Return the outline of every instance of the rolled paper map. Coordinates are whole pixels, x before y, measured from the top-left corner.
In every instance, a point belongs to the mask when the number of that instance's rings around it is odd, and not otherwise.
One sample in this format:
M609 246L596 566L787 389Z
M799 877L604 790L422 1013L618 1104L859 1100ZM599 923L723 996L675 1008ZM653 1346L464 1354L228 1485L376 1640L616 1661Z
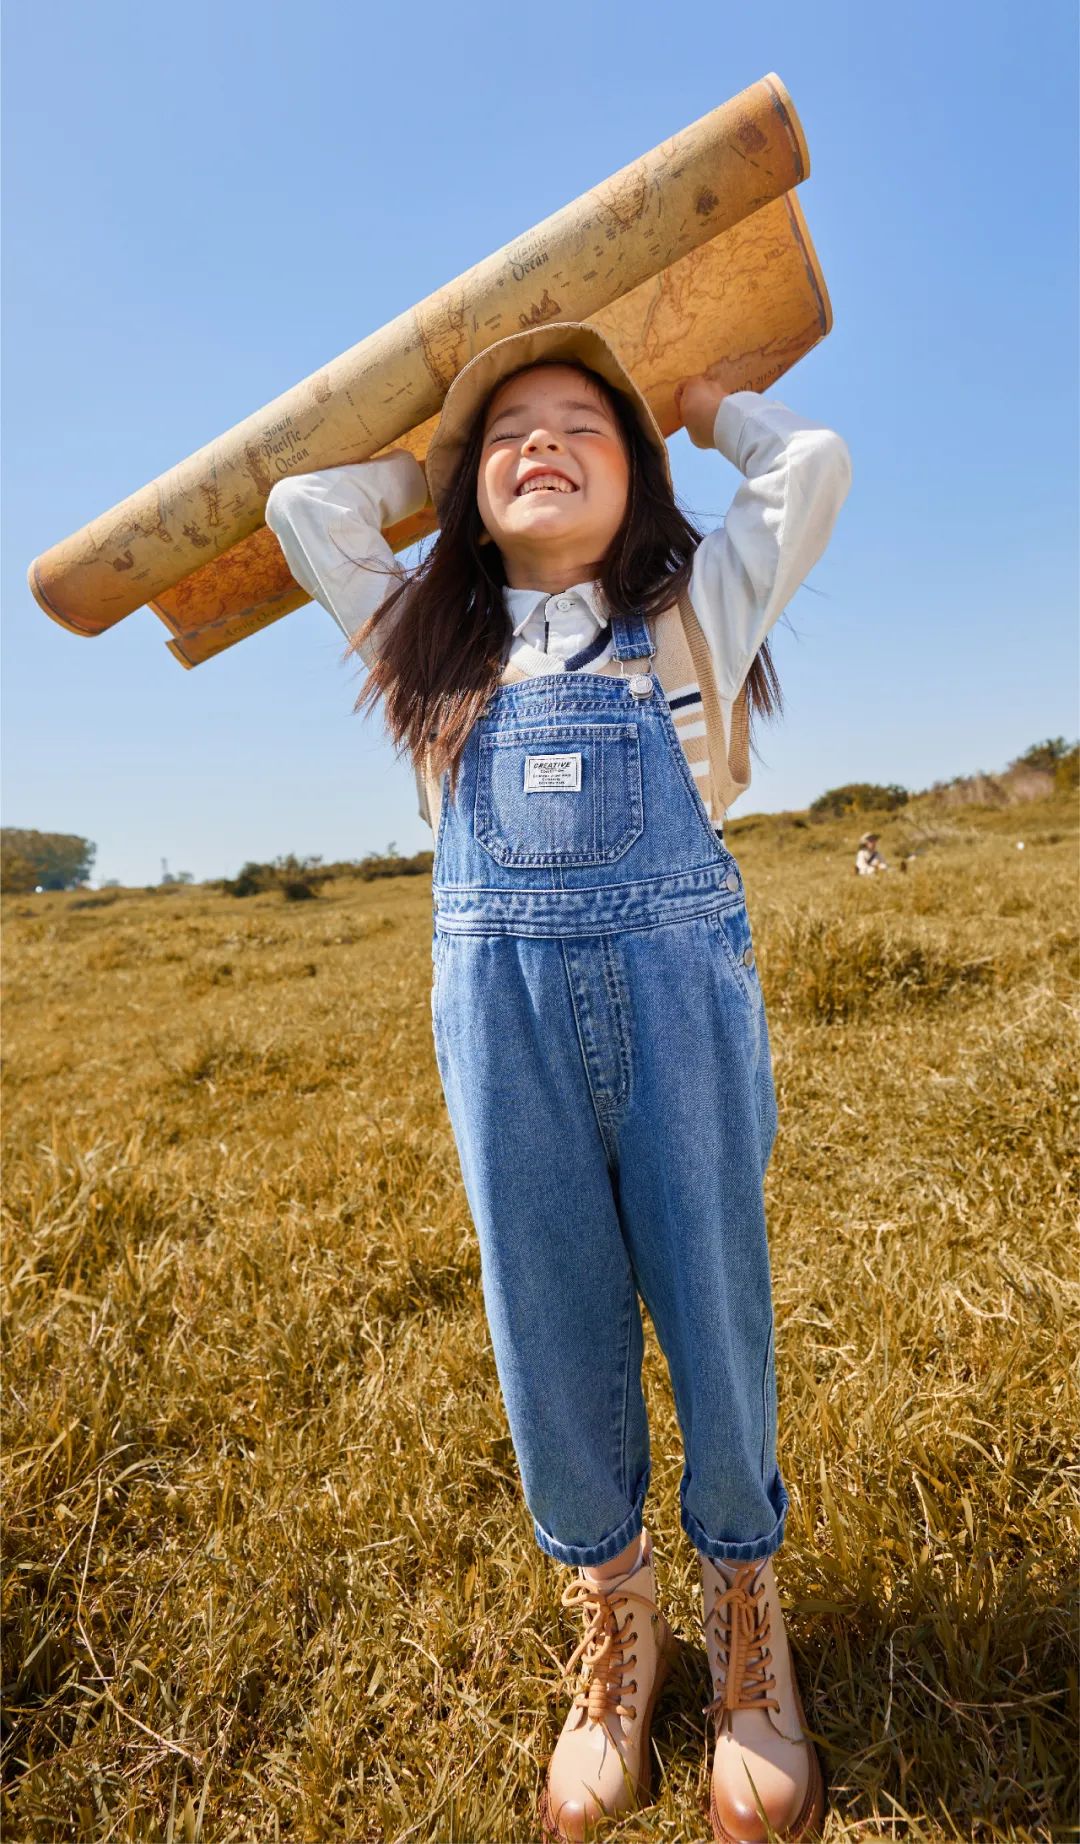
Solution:
M369 458L437 415L449 384L468 358L513 331L554 320L590 318L798 185L810 171L805 137L786 88L775 73L770 73L456 279L34 561L29 570L30 588L45 611L71 631L96 635L248 538L263 524L266 498L275 481L288 475Z
M612 343L647 398L665 436L680 426L674 405L675 385L684 377L718 367L728 389L748 388L763 392L830 331L832 319L828 293L796 195L789 192L590 318ZM276 538L265 526L155 599L151 605L173 635L168 648L185 667L199 664L303 605L309 599L292 578ZM402 550L436 528L435 512L430 506L384 533L393 549ZM423 463L437 417L406 434L400 443Z

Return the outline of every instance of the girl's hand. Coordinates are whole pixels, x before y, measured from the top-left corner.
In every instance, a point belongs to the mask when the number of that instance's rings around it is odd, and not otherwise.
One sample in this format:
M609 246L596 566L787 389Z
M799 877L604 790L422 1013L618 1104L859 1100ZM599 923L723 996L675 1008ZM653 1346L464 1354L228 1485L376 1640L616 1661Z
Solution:
M717 409L729 392L723 385L702 373L682 380L675 390L675 409L691 440L698 447L705 448L713 446L713 432Z

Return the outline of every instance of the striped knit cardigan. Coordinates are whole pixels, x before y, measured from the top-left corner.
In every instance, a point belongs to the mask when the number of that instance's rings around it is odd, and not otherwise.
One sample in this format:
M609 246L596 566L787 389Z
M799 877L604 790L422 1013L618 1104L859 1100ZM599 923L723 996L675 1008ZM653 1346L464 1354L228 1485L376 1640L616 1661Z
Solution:
M748 696L745 681L733 702L721 699L706 639L686 591L648 621L656 653L642 666L655 672L668 699L678 737L712 822L719 826L732 803L750 784ZM438 833L441 807L441 777L432 774L426 760L417 774L417 786L435 837ZM509 684L531 676L519 666L504 665L500 683ZM592 670L604 675L619 675L619 663L613 656ZM633 670L632 662L623 662L628 672Z

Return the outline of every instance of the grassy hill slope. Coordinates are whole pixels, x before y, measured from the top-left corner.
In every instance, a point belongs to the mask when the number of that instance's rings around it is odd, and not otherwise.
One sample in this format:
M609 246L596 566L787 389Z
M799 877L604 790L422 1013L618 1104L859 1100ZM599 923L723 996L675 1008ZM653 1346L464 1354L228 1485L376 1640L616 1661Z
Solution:
M5 1837L474 1841L524 1839L568 1694L556 1671L578 1640L557 1603L567 1574L539 1553L522 1503L484 1320L478 1258L430 1043L430 891L425 877L333 882L311 903L188 888L8 898L6 1114ZM884 856L909 870L860 880L850 873L859 823L751 815L728 830L746 879L773 1044L781 1127L767 1184L778 1326L781 1460L793 1504L778 1571L833 1798L826 1837L1045 1839L1074 1814L1075 1724L1064 1704L1073 1646L1063 1458L1076 1439L1067 1368L1073 1196L1076 810L1060 798L1004 812L890 815L878 825ZM678 1528L680 1445L664 1362L649 1325L646 1361L654 1471L649 1507L666 1607L687 1642L653 1728L663 1768L656 1806L617 1828L621 1839L700 1840L709 1760L700 1707L708 1698L695 1561Z

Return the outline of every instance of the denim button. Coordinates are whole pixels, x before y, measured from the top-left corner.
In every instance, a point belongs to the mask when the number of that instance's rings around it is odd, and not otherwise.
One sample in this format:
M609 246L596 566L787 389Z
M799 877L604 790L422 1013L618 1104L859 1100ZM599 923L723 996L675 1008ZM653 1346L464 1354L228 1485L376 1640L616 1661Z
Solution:
M739 880L736 874L732 872L728 874L725 880L725 886L727 890L733 893L738 891L739 887Z
M651 696L653 691L653 683L651 678L646 675L634 674L629 681L629 689L632 696L637 699L644 698Z
M742 956L744 964L748 967L752 966L754 961L754 952L752 948L747 948Z

